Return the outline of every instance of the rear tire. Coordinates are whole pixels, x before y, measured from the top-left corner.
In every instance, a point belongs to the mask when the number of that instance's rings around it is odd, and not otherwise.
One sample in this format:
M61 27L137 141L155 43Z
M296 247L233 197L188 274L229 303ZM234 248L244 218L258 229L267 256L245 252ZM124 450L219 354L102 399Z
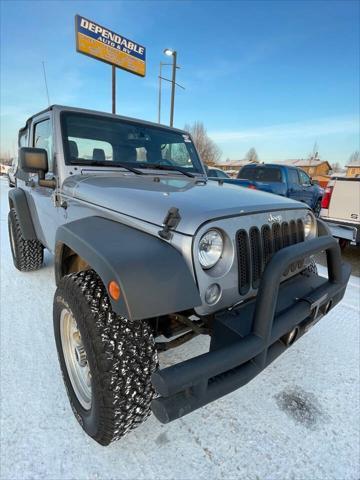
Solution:
M10 209L8 216L8 224L9 238L13 260L14 266L20 271L31 271L38 270L43 265L43 245L37 240L25 240L22 234L20 225L15 209Z
M150 414L150 404L155 392L151 383L151 376L158 366L158 359L154 339L149 324L145 321L133 321L119 315L112 311L110 300L101 280L93 270L67 275L61 279L54 299L54 331L60 365L69 400L76 418L86 433L101 445L106 445L123 437L126 433L140 425ZM72 365L62 326L64 315L71 315L75 322L75 337L78 344L83 367L87 369L84 375L89 375L91 396L89 401L86 389L83 397L81 388L76 387L76 377L68 365ZM79 358L75 350L75 362Z

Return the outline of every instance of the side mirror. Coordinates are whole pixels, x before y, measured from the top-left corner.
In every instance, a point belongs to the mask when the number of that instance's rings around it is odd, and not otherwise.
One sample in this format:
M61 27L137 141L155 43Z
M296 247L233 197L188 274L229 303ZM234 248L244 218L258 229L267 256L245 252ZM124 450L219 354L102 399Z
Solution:
M56 188L56 181L53 179L45 180L45 175L48 171L48 163L47 150L39 148L21 147L19 150L19 169L27 173L38 173L38 184L41 186L51 188Z
M319 181L317 180L312 179L311 183L313 184L311 185L319 185Z
M45 174L48 170L48 164L47 151L44 149L37 148L21 147L19 150L19 168L25 172L30 173L38 173L40 178L44 178Z

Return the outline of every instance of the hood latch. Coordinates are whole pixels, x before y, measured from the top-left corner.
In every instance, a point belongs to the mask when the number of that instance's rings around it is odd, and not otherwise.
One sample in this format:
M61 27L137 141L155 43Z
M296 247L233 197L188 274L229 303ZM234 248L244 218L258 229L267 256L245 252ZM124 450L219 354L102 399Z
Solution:
M158 232L160 237L164 239L169 240L171 239L172 235L171 231L176 229L181 220L181 215L180 217L179 209L175 207L171 207L168 211L166 216L163 222L163 229Z

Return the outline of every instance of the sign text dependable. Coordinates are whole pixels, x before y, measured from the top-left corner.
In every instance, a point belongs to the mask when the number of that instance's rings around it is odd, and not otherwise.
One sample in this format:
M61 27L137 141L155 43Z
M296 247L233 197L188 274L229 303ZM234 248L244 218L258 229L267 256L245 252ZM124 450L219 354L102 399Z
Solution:
M123 69L140 76L145 76L146 64L146 48L96 23L76 14L75 22L76 30L76 43L77 51L93 57L110 64Z

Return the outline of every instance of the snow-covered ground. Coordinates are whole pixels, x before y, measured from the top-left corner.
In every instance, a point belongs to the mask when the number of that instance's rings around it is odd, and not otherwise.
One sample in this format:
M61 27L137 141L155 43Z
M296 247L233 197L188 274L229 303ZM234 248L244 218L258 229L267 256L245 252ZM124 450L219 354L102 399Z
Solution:
M77 423L68 403L59 369L52 330L52 301L55 288L52 257L46 253L44 269L33 273L21 273L13 268L7 234L7 183L1 178L1 476L2 480L49 479L211 479L337 479L359 479L359 295L360 291L359 278L352 277L343 302L294 346L247 386L210 405L168 425L162 425L153 417L121 441L104 449L86 436ZM165 363L171 358L198 352L204 345L203 340L197 340L166 356Z

